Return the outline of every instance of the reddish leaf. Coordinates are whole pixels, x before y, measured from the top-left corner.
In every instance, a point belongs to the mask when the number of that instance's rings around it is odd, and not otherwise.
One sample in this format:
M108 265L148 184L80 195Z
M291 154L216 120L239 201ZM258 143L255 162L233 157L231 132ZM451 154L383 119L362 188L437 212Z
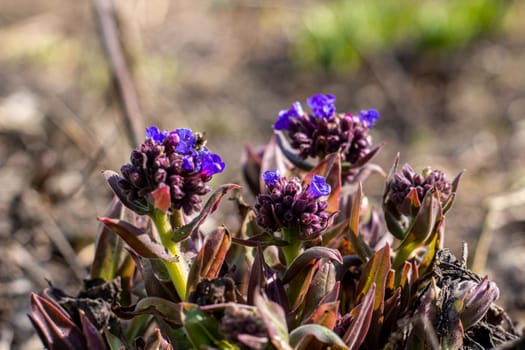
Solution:
M157 258L168 261L177 261L177 259L172 257L165 252L164 247L153 241L146 231L142 230L131 224L120 219L104 218L98 218L98 220L105 224L122 238L129 246L135 252L140 256L147 258Z
M170 190L168 186L166 185L161 185L155 190L151 193L154 203L154 208L158 209L164 212L168 210L171 205L171 201Z
M29 317L34 327L37 331L43 343L48 349L53 350L69 349L73 350L80 349L87 349L81 330L76 325L65 311L59 306L51 300L48 300L31 292L31 305L32 311Z
M201 211L191 222L177 229L174 233L173 240L177 242L181 241L185 239L190 236L194 235L199 229L201 224L206 220L208 216L215 212L224 196L227 193L232 190L242 188L236 184L226 184L221 186L211 195Z
M286 283L292 279L301 271L305 268L309 266L313 266L319 259L325 258L342 264L343 262L342 256L338 250L319 246L317 246L308 249L301 254L296 258L293 261L286 271L283 277L283 283L287 284Z
M447 201L443 206L443 214L445 214L452 206L454 202L459 184L459 182L461 179L463 175L464 171L461 171L455 178L452 183L451 194Z
M105 350L106 348L105 343L101 335L97 329L86 316L82 310L79 310L79 316L82 327L82 330L86 340L86 344L88 349L93 350Z
M348 225L349 230L348 239L352 245L353 249L362 261L367 261L371 254L370 249L359 236L359 221L362 198L363 194L362 191L362 187L361 183L358 183L358 188L353 197L352 205L350 209Z
M266 146L265 151L262 158L261 169L261 174L262 174L266 171L272 171L276 169L279 171L282 176L287 173L287 169L284 156L280 149L277 145L276 138L274 134ZM265 193L266 187L261 175L259 179L259 186L261 190L261 193Z
M206 237L203 247L200 250L192 265L189 273L187 289L186 295L189 295L195 289L197 285L203 278L212 279L217 277L225 258L231 244L231 237L228 231L224 226L220 226L218 229Z
M349 348L351 350L357 350L363 342L368 332L372 318L374 302L374 297L376 288L375 284L372 284L367 293L360 304L355 307L351 312L352 320L342 339Z
M327 199L328 205L327 212L334 213L339 210L339 206L341 191L341 157L340 153L332 153L327 156L314 168L306 174L303 180L303 184L310 184L314 175L320 175L325 177L327 182L331 187L331 192Z
M335 302L325 303L319 305L308 317L303 320L302 324L308 324L312 323L321 325L329 329L333 329L337 322L338 318L338 314L339 302Z
M350 168L356 168L361 167L367 163L381 150L385 143L381 143L375 147L368 153L363 157L361 158L355 163L350 166Z

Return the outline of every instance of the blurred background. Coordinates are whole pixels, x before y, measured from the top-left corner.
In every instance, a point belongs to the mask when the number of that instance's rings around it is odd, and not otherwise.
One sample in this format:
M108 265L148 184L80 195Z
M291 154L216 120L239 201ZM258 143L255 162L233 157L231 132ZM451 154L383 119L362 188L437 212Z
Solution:
M397 152L418 171L427 166L443 170L450 179L465 168L455 207L447 216L446 245L459 257L462 241L468 242L471 259L481 236L475 271L497 281L502 295L500 302L516 320L524 320L525 301L525 1L473 0L262 1L116 0L114 18L143 117L138 126L158 125L162 129L186 127L207 132L209 149L222 155L228 167L214 182L241 182L240 161L244 144L260 145L269 139L278 111L319 92L335 94L338 111L355 113L362 109L377 108L382 117L373 130L374 144L387 143L374 161L388 171ZM41 349L27 317L30 291L40 292L49 282L74 294L92 258L92 246L98 228L96 217L104 214L113 196L101 173L102 169L118 170L127 160L133 146L118 102L111 67L100 38L107 37L92 5L109 1L23 0L0 0L0 349ZM377 204L385 180L374 174L364 190ZM214 217L228 224L229 217Z

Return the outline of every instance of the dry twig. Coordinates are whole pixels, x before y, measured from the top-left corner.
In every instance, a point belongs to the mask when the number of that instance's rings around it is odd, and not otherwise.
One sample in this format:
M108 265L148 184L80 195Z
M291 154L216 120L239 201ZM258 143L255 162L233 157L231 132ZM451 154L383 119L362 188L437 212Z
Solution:
M96 16L99 33L110 67L113 80L114 80L122 112L128 132L128 136L132 145L139 145L144 128L142 115L136 91L130 70L125 58L122 42L119 38L119 33L117 25L115 10L112 0L91 0Z

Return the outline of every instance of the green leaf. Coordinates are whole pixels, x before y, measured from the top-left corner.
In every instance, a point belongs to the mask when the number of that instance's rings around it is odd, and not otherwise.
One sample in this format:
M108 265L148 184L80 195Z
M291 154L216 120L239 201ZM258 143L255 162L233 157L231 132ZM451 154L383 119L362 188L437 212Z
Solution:
M192 305L188 303L175 303L159 297L146 297L141 299L134 305L127 307L123 307L119 306L114 309L115 314L120 318L125 319L131 319L140 315L153 315L161 318L173 327L177 327L183 324L183 316L184 309Z
M362 277L360 281L359 280L357 302L361 301L373 287L375 289L375 293L373 310L383 312L383 307L386 283L391 264L390 261L390 247L387 242L383 248L378 251L372 256L371 260L366 263L362 270Z
M314 276L309 287L304 301L305 305L305 313L311 313L311 310L315 310L320 304L323 298L332 291L336 286L336 269L334 265L331 261L325 259L319 260L319 267Z
M265 294L258 290L254 294L254 303L267 329L270 340L273 346L278 350L292 350L292 347L288 344L289 337L285 314L280 305L269 300Z
M323 258L343 264L342 256L338 250L319 246L315 246L310 248L306 250L295 259L293 261L286 271L283 277L283 283L286 283L292 279L301 271L305 268L313 265L319 260Z
M397 253L393 265L396 270L408 259L409 259L418 247L422 246L425 241L430 238L433 233L437 228L438 224L442 219L442 209L435 189L428 191L424 198L420 209L417 215L408 231L408 233L397 249Z
M348 348L339 336L331 330L323 326L316 324L308 324L297 327L290 334L290 343L294 348L294 350L323 349L328 348L336 350L347 350Z
M97 235L97 240L95 246L95 252L93 261L90 272L91 278L101 278L106 281L110 281L114 279L116 275L123 251L123 243L121 238L117 235L106 225L100 224L99 232ZM106 216L113 218L122 218L123 211L123 207L120 201L114 199Z
M176 243L183 240L197 232L199 230L200 226L207 218L211 214L216 211L224 195L233 189L237 189L242 188L236 184L226 184L221 186L211 195L206 203L198 215L189 223L179 228L174 232L173 239Z
M239 350L238 347L228 342L219 331L219 325L217 320L196 306L188 308L190 309L185 313L183 322L185 330L192 344L195 349L206 349L210 348L222 350Z
M348 238L354 250L359 257L363 261L368 261L368 259L371 255L370 248L363 241L359 236L359 223L360 211L363 193L361 183L358 183L358 188L353 197L352 204L350 209L348 225L349 230L348 233Z

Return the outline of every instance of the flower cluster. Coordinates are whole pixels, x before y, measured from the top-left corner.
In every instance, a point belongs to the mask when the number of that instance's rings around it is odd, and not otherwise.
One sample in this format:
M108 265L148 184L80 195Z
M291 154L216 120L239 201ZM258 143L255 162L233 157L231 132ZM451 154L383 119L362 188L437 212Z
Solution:
M373 109L361 111L357 116L350 114L336 114L334 95L316 94L308 99L307 103L312 110L311 114L304 113L300 103L295 101L290 110L284 110L279 113L278 118L274 125L274 130L287 130L291 145L298 153L301 158L316 157L322 158L331 153L342 151L343 161L354 164L364 157L370 152L371 138L368 132L379 118L379 113Z
M327 202L321 198L330 194L332 188L326 182L325 178L319 175L314 175L310 184L304 187L300 179L296 177L289 179L285 177L281 177L278 170L266 171L263 175L263 179L266 185L267 194L260 194L256 199L255 207L257 224L262 227L273 231L277 231L283 228L293 230L298 232L300 239L305 240L316 239L327 226L330 215L327 211Z
M130 202L140 201L145 205L151 201L150 194L160 187L168 185L172 207L176 209L183 209L186 215L201 209L201 197L210 191L210 187L206 183L210 181L213 175L222 172L226 166L219 155L212 153L205 147L203 138L200 134L194 133L189 129L182 128L171 131L160 131L155 125L146 130L146 141L131 153L130 162L121 167L122 177L118 184Z
M386 190L388 194L386 204L391 211L393 210L396 217L400 217L401 215L414 216L419 208L419 206L414 207L413 200L408 197L411 192L417 194L417 198L420 204L426 194L434 187L437 191L440 203L443 205L449 200L452 192L452 185L446 178L443 172L439 170L432 171L428 168L424 169L422 174L416 173L409 164L405 164L401 171L395 173L392 178L387 184Z

